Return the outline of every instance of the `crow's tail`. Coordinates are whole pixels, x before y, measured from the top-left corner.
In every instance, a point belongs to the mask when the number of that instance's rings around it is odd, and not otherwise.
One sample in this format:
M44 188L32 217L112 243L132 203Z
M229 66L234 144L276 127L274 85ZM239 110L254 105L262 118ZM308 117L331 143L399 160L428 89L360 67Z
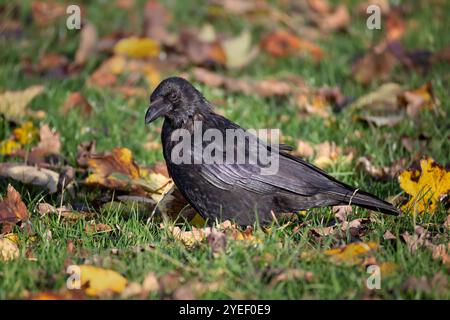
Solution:
M391 204L367 192L352 188L353 191L347 189L345 194L339 192L340 199L343 204L347 204L356 205L368 209L375 211L379 211L386 214L395 215L399 215L400 211L395 207ZM332 192L334 196L338 196L337 192Z

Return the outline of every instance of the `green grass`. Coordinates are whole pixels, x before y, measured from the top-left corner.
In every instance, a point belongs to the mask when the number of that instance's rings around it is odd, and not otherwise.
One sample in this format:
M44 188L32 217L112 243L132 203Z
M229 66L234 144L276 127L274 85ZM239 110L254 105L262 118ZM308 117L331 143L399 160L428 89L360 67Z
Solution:
M37 237L31 238L17 229L22 249L31 246L36 261L27 260L23 249L20 258L10 262L0 262L0 299L24 297L24 292L52 291L65 287L67 263L80 264L87 262L120 272L130 281L142 281L150 270L160 276L176 269L186 281L220 282L219 290L202 294L199 298L212 299L358 299L369 296L385 299L449 299L449 289L427 291L404 291L402 285L410 276L431 278L439 271L449 277L448 267L433 259L429 250L422 248L412 254L401 240L385 241L382 236L387 229L397 236L406 231L413 234L415 224L432 226L442 224L447 215L443 207L434 214L415 218L408 216L398 218L370 213L359 208L350 218L373 216L363 241L374 241L382 247L375 253L378 262L393 262L399 266L393 275L382 278L381 289L370 292L364 285L368 275L362 266L346 266L333 264L320 254L315 253L312 258L304 258L304 252L317 252L339 245L327 236L317 243L310 237L310 229L330 222L333 217L329 209L315 209L300 217L301 228L294 233L295 223L283 229L275 227L270 235L257 228L256 235L262 241L256 246L230 240L224 254L214 256L206 242L190 249L166 234L156 222L145 224L149 213L135 208L126 214L123 209L97 212L96 221L114 227L113 232L93 235L84 231L85 220L72 223L49 216L41 218L35 210L36 203L43 201L58 205L60 198L46 194L42 190L4 179L0 183L0 193L4 195L9 182L19 191L31 214L31 221ZM80 75L60 80L23 75L19 62L26 57L36 61L41 52L55 51L73 58L78 42L78 34L65 30L63 22L42 31L32 25L25 26L23 38L16 40L0 38L0 61L0 90L19 90L34 84L45 84L45 92L31 103L30 108L45 110L48 116L36 125L47 123L61 133L62 153L71 165L75 165L76 147L82 141L96 140L99 151L121 146L131 149L138 163L148 165L162 159L162 151L146 151L142 145L148 136L158 137L156 129L161 122L146 128L142 120L148 104L147 98L125 99L118 93L86 87L85 80L105 57L93 56ZM376 128L353 120L346 110L335 114L336 122L328 122L316 117L299 117L295 107L289 100L266 99L256 96L231 95L196 83L207 99L226 101L218 107L231 119L248 128L280 128L284 135L316 143L331 139L342 147L353 147L359 155L370 155L375 165L385 165L404 157L410 160L414 157L401 147L401 136L423 133L432 138L425 148L413 153L431 156L440 163L449 163L450 125L447 117L424 113L418 123L408 120L395 127ZM308 59L288 58L275 60L262 54L249 66L230 75L255 78L292 73L300 75L312 86L338 86L346 96L358 97L378 87L381 83L376 81L365 87L355 83L350 74L350 60L381 36L367 30L363 19L354 16L349 33L333 35L319 42L327 51L327 58L318 65ZM407 17L417 23L417 29L406 33L404 42L408 48L440 49L450 44L448 19L433 19L438 12L450 12L449 4L442 1L438 6L418 1ZM391 78L407 88L416 88L430 80L443 110L450 113L449 80L450 64L437 64L425 75L399 70ZM356 170L354 163L333 165L328 171L345 182L384 198L401 193L397 180L379 182ZM137 33L136 23L129 23L129 16L111 5L88 4L88 17L98 28L101 36L118 29ZM166 1L177 18L173 30L179 25L200 25L206 21L207 11L198 3ZM85 121L76 111L63 118L57 111L70 91L81 91L94 107L93 115ZM314 273L310 283L301 279L285 281L271 288L266 274L274 270L288 268L302 269ZM235 17L225 20L209 21L225 32L231 33L252 25ZM2 120L0 124L0 140L10 135L12 126ZM66 251L68 240L75 242L76 251L71 254ZM153 246L151 250L136 252L136 246ZM30 12L24 9L21 16L24 24ZM280 115L288 115L289 122L280 122ZM448 242L448 234L441 230L443 242ZM49 229L53 235L50 241L44 235ZM354 137L355 130L362 132L363 138ZM118 254L111 254L111 248L119 248ZM154 293L150 298L162 298ZM81 198L77 202L90 202Z

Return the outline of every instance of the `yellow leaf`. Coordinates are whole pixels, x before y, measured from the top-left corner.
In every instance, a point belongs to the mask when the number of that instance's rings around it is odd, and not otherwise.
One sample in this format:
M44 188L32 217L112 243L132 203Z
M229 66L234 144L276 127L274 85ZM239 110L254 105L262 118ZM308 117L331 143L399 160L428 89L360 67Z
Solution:
M326 250L324 254L331 257L336 263L346 263L351 265L360 263L362 260L362 256L378 248L377 244L373 242L366 242L368 243L360 242L352 243L345 246L345 247Z
M99 296L112 293L121 293L125 288L127 283L127 279L115 271L92 266L90 265L81 265L80 268L81 275L80 276L81 285L89 296Z
M38 130L34 127L32 122L28 121L23 124L18 128L13 129L13 134L15 138L20 144L25 145L31 143L33 139L37 136Z
M450 172L430 158L420 160L420 170L407 170L402 172L399 177L400 187L407 193L412 196L408 203L403 206L402 209L410 212L423 214L426 212L433 213L441 196L450 193Z
M7 91L1 94L0 95L0 113L4 115L7 120L13 121L17 121L27 113L26 107L33 99L43 91L44 87L41 85L36 85L20 91Z
M131 180L140 177L139 168L133 160L131 149L123 148L114 148L112 153L107 153L100 155L95 155L88 159L88 164L92 172L86 179L87 184L101 185L110 188L124 188L129 185ZM121 179L122 175L124 179Z
M120 40L115 46L113 51L117 54L122 54L127 55L131 57L140 58L155 57L159 55L160 50L158 42L157 42L149 38L130 37Z
M19 127L14 129L13 132L12 137L4 141L0 142L0 154L5 155L10 155L20 150L22 146L31 143L34 138L36 137L38 130L33 126L32 122L26 122Z
M9 261L19 257L19 249L16 243L10 239L6 237L2 237L1 239L0 237L0 261Z
M0 143L0 154L3 155L10 155L21 149L21 144L16 141L12 139L8 139L1 142Z

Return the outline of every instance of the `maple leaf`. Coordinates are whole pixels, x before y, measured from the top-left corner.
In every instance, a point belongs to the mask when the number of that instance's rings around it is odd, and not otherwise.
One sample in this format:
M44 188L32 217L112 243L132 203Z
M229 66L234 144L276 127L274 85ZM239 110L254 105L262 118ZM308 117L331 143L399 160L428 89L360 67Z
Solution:
M407 193L413 197L402 207L402 209L410 212L424 214L425 212L432 213L434 212L441 197L449 193L450 191L450 172L430 158L420 160L420 170L412 169L403 171L400 175L399 178L400 187Z
M24 222L28 221L29 216L28 211L24 203L22 202L20 194L10 185L8 185L7 190L7 195L0 203L0 222L3 226L1 233L5 233L10 232L13 226L19 222Z
M139 168L133 159L131 150L124 148L114 148L112 152L103 154L91 155L88 161L88 165L92 172L86 179L86 183L89 185L100 185L109 188L126 188L129 184L130 180L140 177Z

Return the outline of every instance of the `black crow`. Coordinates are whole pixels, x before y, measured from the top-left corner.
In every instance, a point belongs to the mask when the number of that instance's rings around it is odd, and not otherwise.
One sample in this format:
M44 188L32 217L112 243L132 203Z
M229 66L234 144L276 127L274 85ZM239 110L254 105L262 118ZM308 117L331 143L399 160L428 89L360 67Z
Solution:
M161 136L164 156L170 176L179 190L191 205L206 219L211 222L229 219L241 225L251 225L256 221L261 225L269 224L276 217L282 214L318 207L351 204L396 216L400 212L392 205L371 194L354 188L339 181L313 165L286 152L285 146L267 143L261 139L252 140L253 135L245 136L245 145L238 145L238 138L231 142L232 152L244 154L245 161L202 161L202 151L214 141L214 149L210 155L223 157L225 152L230 152L230 148L225 147L227 130L249 132L238 125L213 111L213 106L187 80L177 77L170 77L161 82L150 97L150 106L146 113L145 122L150 123L160 117L165 117ZM268 162L256 161L249 161L259 150L264 150L268 154L277 155L278 169L274 172L264 173ZM217 136L197 141L196 133L205 134L208 129L213 129L224 137L222 142ZM249 146L252 141L256 141L257 149ZM229 159L237 159L236 154ZM196 150L195 145L201 147Z

